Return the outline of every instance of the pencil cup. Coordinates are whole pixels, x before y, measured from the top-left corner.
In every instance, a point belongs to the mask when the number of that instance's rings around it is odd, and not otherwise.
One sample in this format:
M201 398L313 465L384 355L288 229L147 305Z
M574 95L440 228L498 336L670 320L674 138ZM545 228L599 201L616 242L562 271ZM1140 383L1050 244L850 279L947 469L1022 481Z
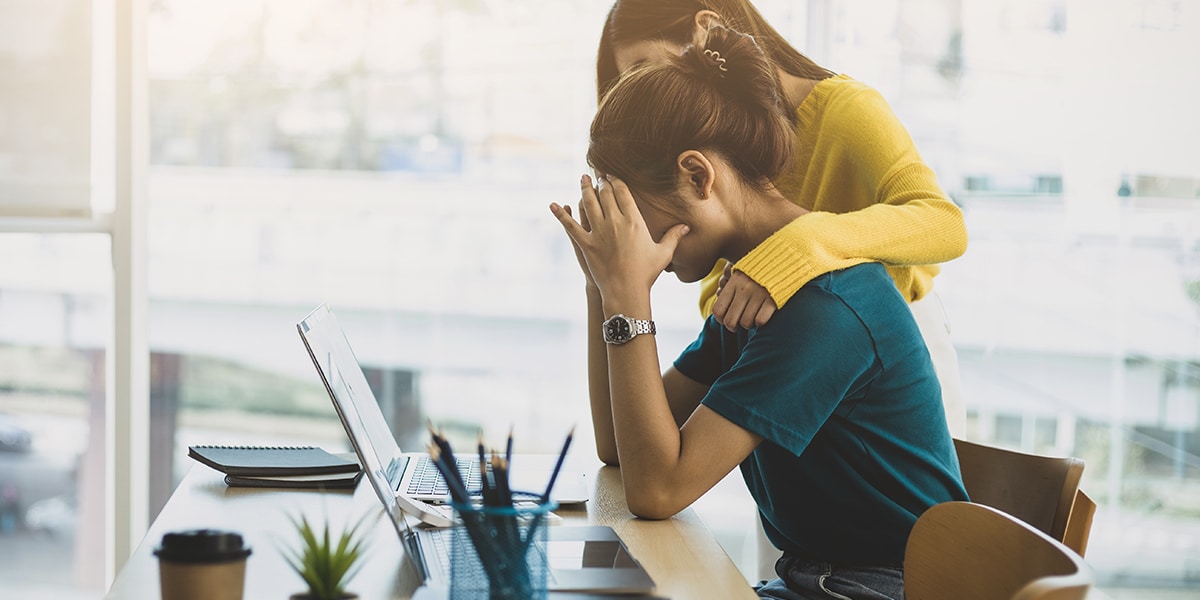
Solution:
M204 529L166 533L154 553L159 559L160 587L162 600L242 600L246 562L251 550L244 543L241 535L233 532Z
M551 502L527 507L497 507L453 504L459 519L452 532L450 560L451 578L450 599L457 600L485 598L492 600L545 599L547 595L548 561L546 549L548 513L558 506Z

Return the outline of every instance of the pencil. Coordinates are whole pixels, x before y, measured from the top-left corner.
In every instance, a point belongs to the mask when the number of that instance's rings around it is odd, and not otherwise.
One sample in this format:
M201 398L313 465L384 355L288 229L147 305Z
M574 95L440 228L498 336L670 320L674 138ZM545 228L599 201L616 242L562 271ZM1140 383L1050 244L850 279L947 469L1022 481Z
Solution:
M431 458L446 482L453 500L463 504L469 503L471 497L467 492L456 465L453 466L446 464L443 453L439 447L429 443L427 450ZM453 460L453 454L449 454L450 459Z
M492 464L496 485L498 498L497 505L502 507L511 508L513 505L511 489L509 485L508 474L508 465L506 461L493 452L492 457Z
M427 425L434 443L435 443L442 453L450 457L454 456L448 441L443 434L435 430L432 420L427 419Z
M563 465L566 454L573 438L574 427L573 425L566 438L562 449L552 472L545 491L540 498L540 503L544 504L549 501L553 487Z
M489 480L483 434L480 428L478 436L478 466L480 471L481 489L480 494L485 505L489 505L494 504L495 500L494 495L494 487Z
M513 434L514 426L510 424L510 431L507 440L506 444L505 461L511 463L513 444Z

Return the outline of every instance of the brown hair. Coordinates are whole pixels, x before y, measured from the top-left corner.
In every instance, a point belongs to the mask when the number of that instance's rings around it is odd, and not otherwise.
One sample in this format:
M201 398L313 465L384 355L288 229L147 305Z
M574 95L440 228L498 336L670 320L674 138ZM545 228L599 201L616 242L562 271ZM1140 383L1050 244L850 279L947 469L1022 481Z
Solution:
M619 76L615 56L616 46L644 41L663 40L682 46L692 42L693 20L696 14L703 10L711 10L720 16L720 25L752 35L760 45L767 58L786 73L807 79L820 80L833 76L833 72L817 64L797 50L767 22L749 0L617 0L612 7L604 24L597 55L597 84L598 98L602 98Z
M709 28L707 40L700 45L687 45L682 55L661 63L649 63L626 72L603 98L591 125L588 162L598 173L617 176L638 192L674 197L677 183L676 158L687 149L715 152L730 164L748 185L765 190L790 163L796 134L779 90L778 74L752 37L719 25Z

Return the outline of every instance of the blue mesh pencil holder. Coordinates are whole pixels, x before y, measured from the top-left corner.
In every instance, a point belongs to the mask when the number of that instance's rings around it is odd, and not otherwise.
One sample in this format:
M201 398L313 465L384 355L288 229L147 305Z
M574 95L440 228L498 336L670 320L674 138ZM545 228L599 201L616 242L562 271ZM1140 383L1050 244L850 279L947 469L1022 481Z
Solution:
M548 565L546 547L549 513L558 506L555 502L527 506L511 507L453 504L458 519L453 529L450 548L451 600L481 599L498 600L543 600L547 597Z

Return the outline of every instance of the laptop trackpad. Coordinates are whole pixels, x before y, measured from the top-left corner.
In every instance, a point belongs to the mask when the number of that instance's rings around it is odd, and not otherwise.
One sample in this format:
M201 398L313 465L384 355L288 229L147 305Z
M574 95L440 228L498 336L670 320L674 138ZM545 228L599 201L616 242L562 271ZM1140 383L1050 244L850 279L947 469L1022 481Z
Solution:
M588 499L588 481L585 473L568 471L564 470L559 474L552 492L552 499L563 505L585 503ZM528 492L539 494L544 491L551 473L550 471L527 471L515 468L510 474L510 485L513 490Z

